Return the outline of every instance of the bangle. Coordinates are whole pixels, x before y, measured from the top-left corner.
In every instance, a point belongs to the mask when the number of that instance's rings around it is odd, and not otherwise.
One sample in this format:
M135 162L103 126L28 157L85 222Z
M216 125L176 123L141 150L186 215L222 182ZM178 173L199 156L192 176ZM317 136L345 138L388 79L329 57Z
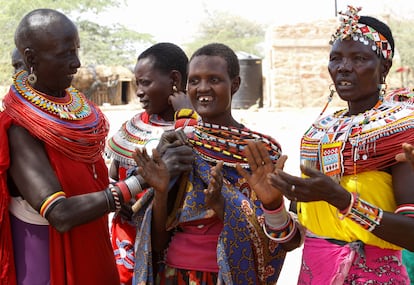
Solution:
M58 191L45 198L41 204L39 212L42 217L46 218L46 217L49 213L50 210L55 206L54 204L58 202L58 201L62 199L66 199L66 195L65 192L61 191Z
M413 218L414 218L414 204L403 204L398 206L394 213L406 216Z
M105 196L106 198L107 204L107 208L109 212L111 212L115 211L116 208L114 198L110 189L111 188L106 188L104 191Z
M110 189L112 196L114 200L115 207L115 211L118 212L121 208L122 205L120 199L119 195L117 191L117 188L115 187L110 187Z
M337 215L340 220L342 220L347 216L349 215L354 204L357 198L357 194L353 192L349 194L351 194L350 201L348 207L343 210L341 210L337 209Z
M65 198L66 200L66 197L61 197L55 200L54 201L54 202L50 204L48 208L46 209L44 214L44 218L48 219L48 217L51 212L54 208L54 207L64 201Z
M137 177L133 175L127 178L123 181L129 190L131 197L135 197L135 196L143 191L143 190L139 181Z
M123 200L124 204L125 203L131 200L132 196L128 186L124 181L120 181L116 183L115 182L115 186L119 188L120 189Z
M272 211L265 209L262 204L261 206L265 220L266 225L270 228L274 230L279 230L285 227L289 222L290 217L288 213L285 208L283 201L280 207Z

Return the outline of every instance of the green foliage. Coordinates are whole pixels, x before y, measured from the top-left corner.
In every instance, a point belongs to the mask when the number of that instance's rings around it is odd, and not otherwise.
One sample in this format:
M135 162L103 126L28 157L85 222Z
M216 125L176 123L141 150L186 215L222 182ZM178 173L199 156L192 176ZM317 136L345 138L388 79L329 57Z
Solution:
M140 34L121 25L115 25L111 27L99 26L101 25L88 21L84 20L77 23L80 33L81 43L80 56L83 65L94 65L98 64L111 65L118 65L127 66L134 63L138 55L136 53L137 45L141 43L152 43L153 41L152 36L148 34Z
M126 66L135 62L136 56L136 46L142 43L152 43L153 41L151 36L147 34L141 34L120 25L109 27L103 26L87 20L88 16L92 14L97 14L112 7L117 7L127 0L73 0L69 1L63 0L0 0L0 6L2 11L0 14L0 29L2 32L2 36L0 40L0 85L9 85L11 81L12 68L11 63L11 53L14 47L14 32L21 18L30 11L39 8L52 8L63 12L76 23L79 30L81 45L80 58L83 65L98 64L117 64Z
M209 18L200 25L198 34L195 38L195 40L185 46L188 54L192 54L196 49L206 44L214 42L218 42L226 44L235 51L241 51L263 57L264 53L260 47L260 44L264 43L265 35L265 30L263 26L259 24L238 16L223 12L214 12L210 14Z

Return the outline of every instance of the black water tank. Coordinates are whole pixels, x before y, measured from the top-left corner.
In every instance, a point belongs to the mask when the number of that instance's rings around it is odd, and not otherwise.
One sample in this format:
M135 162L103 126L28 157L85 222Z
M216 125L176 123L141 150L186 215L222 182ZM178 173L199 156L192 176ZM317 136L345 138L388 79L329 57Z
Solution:
M247 109L253 105L258 104L259 108L263 107L263 88L262 65L262 61L260 57L243 52L237 52L237 54L240 66L240 70L241 84L239 89L234 95L232 101L232 108L237 109Z

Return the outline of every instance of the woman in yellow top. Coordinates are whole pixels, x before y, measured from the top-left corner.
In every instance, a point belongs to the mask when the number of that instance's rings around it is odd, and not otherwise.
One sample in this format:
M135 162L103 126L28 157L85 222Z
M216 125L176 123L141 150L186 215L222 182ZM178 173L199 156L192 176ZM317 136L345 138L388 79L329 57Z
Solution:
M297 212L300 223L307 229L298 284L409 284L407 273L401 259L401 248L414 249L414 220L412 215L414 208L414 179L409 164L396 161L395 156L400 153L402 142L414 143L414 108L408 104L382 100L386 77L390 69L394 52L394 41L389 26L374 18L358 16L359 8L350 7L342 14L341 24L332 37L328 68L338 96L348 103L348 108L327 116L321 114L304 135L301 142L301 164L302 177L293 176L279 170L268 176L268 182L281 191L284 196L297 203ZM278 195L276 191L268 191L269 195Z

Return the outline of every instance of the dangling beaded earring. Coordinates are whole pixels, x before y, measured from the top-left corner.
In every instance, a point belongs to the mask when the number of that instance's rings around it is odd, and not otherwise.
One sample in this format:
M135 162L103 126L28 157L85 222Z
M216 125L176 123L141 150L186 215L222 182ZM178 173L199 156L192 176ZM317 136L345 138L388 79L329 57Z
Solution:
M28 75L28 79L27 79L30 84L30 85L34 85L37 81L37 76L34 74L33 65L30 69L30 74Z
M329 87L330 93L328 97L328 99L324 107L319 116L319 118L321 117L326 110L330 102L331 102L333 97L336 92L335 85L333 84L332 83Z
M387 84L385 82L385 78L381 81L384 83L378 84L379 95L379 99L382 101L386 93L387 88Z

